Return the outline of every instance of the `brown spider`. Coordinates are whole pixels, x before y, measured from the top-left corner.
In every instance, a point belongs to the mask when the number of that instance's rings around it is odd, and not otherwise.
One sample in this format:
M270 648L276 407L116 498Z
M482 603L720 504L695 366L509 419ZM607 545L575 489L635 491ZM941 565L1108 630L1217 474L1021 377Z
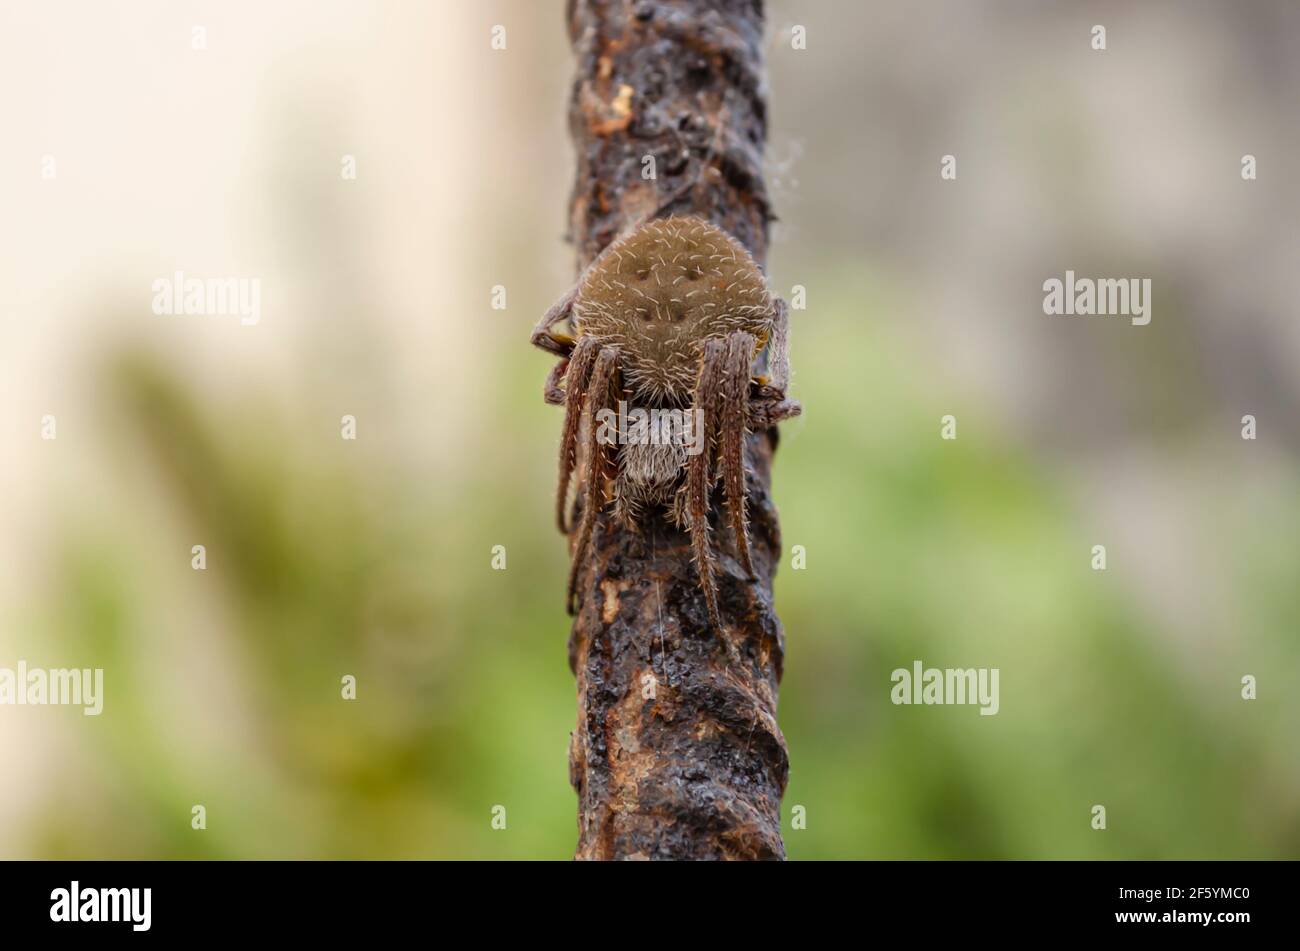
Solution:
M785 397L789 377L786 302L769 293L760 268L742 244L714 225L697 217L669 217L648 221L614 240L587 268L574 287L547 311L533 331L531 343L562 358L547 378L543 396L548 403L566 406L560 449L556 515L561 532L568 535L567 493L585 423L589 448L586 495L573 546L567 597L568 612L573 615L579 570L599 510L604 506L606 478L612 475L616 514L634 526L644 506L669 505L674 522L688 531L711 625L721 633L708 524L711 488L721 478L741 568L753 578L747 530L745 487L745 436L751 425L762 429L801 413L800 404ZM611 444L598 427L598 415L625 402L639 407L690 410L703 432L695 432L696 452L679 440ZM769 376L754 376L751 364L766 345L769 349ZM573 335L557 333L551 328L568 317Z

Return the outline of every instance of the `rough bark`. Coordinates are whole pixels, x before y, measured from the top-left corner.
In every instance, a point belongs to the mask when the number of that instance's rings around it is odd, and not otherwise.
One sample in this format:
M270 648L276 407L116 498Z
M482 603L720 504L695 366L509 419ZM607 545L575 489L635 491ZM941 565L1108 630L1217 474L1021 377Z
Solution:
M714 531L720 610L740 657L733 663L720 636L710 628L687 537L659 514L645 519L639 532L626 529L607 510L600 516L580 579L579 606L570 641L570 662L577 679L580 710L570 752L571 779L580 799L578 858L783 859L779 809L789 770L785 742L776 720L777 690L783 659L783 632L772 605L772 580L781 551L777 518L770 494L770 467L777 436L774 430L748 436L748 492L755 581L745 578L727 531ZM762 173L766 110L761 48L763 13L761 0L569 0L569 32L579 64L569 111L578 164L571 209L571 232L581 268L628 224L648 214L667 196L682 190L670 213L703 216L733 234L764 264L770 208ZM646 155L655 156L656 180L643 178ZM711 519L720 528L717 495Z

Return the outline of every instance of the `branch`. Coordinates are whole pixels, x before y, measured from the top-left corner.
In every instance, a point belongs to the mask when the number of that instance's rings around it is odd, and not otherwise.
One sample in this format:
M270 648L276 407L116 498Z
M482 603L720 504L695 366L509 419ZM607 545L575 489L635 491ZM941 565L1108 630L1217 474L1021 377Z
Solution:
M688 538L660 513L646 513L637 531L623 526L605 506L579 573L579 604L568 650L579 693L578 723L570 749L571 778L580 799L578 858L783 859L779 807L789 771L785 743L775 717L783 654L783 631L772 606L772 579L780 553L779 526L770 494L770 468L777 432L770 428L747 436L748 499L754 579L741 570L729 532L713 531L720 612L739 657L732 659L722 635L711 629ZM762 173L766 110L761 51L763 16L759 0L569 0L569 32L579 65L569 108L578 164L571 209L571 230L581 269L626 227L653 213L669 195L679 194L669 212L706 218L736 237L764 264L770 211ZM655 180L643 178L644 156L654 156ZM714 493L714 525L722 522Z

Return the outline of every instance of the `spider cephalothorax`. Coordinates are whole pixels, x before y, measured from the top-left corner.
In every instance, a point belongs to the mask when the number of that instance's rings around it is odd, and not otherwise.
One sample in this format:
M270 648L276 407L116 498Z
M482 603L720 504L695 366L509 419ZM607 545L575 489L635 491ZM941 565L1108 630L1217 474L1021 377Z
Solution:
M633 525L646 507L663 504L689 533L711 624L721 631L708 524L711 488L721 478L740 565L752 576L745 508L745 436L750 426L765 427L800 413L799 405L788 398L787 305L769 293L761 269L742 245L715 225L693 216L652 220L616 239L590 264L575 286L545 314L533 332L532 343L563 358L547 378L545 400L566 406L560 450L557 516L561 532L570 532L566 494L585 429L588 454L586 493L573 547L567 604L572 614L579 568L611 476L617 514ZM685 429L642 427L638 438L611 440L601 418L627 406L652 412L678 411L688 424ZM769 376L753 377L752 362L769 345ZM557 334L552 328L567 317L573 335Z

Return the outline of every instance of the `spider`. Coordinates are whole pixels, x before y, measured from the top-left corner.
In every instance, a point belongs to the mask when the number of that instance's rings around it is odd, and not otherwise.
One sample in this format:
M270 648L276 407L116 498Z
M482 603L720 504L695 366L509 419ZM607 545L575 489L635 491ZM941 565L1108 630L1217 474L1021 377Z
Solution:
M696 216L652 219L623 233L593 260L574 286L539 319L530 342L561 358L546 380L544 397L547 403L566 406L560 448L556 509L560 532L574 535L566 603L569 614L574 614L579 571L599 511L606 505L606 480L612 480L616 515L633 528L648 507L666 506L675 524L687 530L711 626L721 632L708 518L711 492L720 479L740 566L754 578L748 538L745 489L745 437L750 427L765 428L801 413L800 404L785 397L789 374L787 304L769 292L761 269L743 246L720 228ZM597 415L625 401L639 407L691 409L703 431L695 436L700 451L693 452L679 440L614 444L599 435ZM584 503L576 528L568 514L568 491L584 430L589 447ZM752 363L765 346L769 348L769 375L753 376ZM567 317L572 336L552 329Z

